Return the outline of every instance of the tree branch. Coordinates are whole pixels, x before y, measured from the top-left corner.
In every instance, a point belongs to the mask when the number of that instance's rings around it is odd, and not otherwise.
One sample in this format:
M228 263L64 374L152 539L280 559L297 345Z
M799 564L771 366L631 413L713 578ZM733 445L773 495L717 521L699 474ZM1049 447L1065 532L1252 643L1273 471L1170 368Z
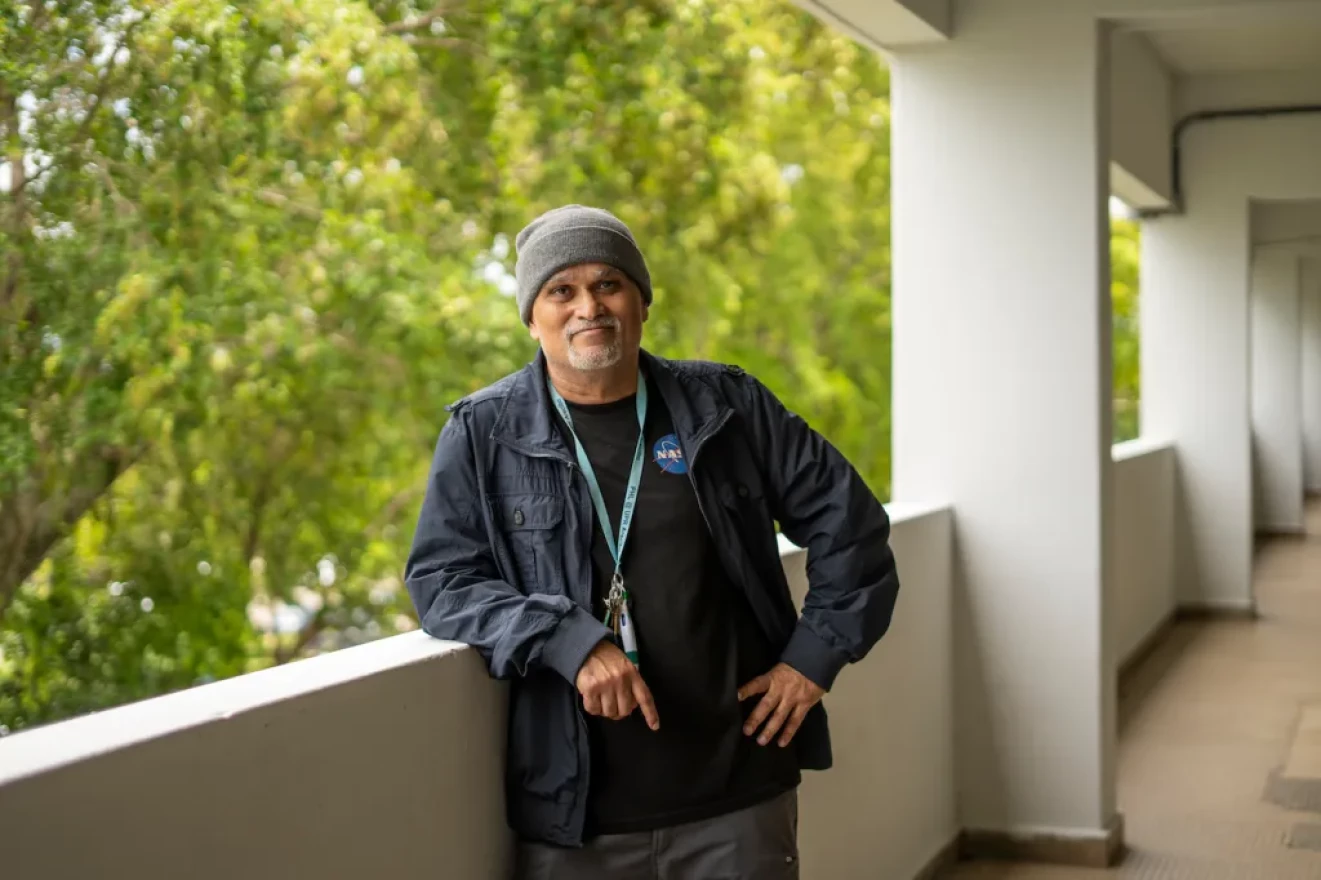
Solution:
M0 498L0 615L19 587L40 565L52 549L92 507L124 472L140 458L142 451L113 447L103 447L88 454L70 469L73 476L67 491L55 497L42 497L40 474L35 473L8 495Z
M28 26L35 35L40 33L46 17L46 4L40 0L33 0L25 5L30 11L30 17L28 21Z
M386 25L384 29L386 33L395 34L409 33L430 27L433 22L457 10L458 6L448 6L442 3L426 13Z
M378 537L400 512L404 506L413 502L421 495L425 487L423 484L412 484L397 492L382 509L363 532L370 540Z
M256 193L259 200L268 205L288 210L293 213L308 219L321 220L321 212L317 208L299 203L291 199L287 196L273 189L263 188Z
M0 314L4 313L17 292L19 276L22 270L22 248L20 244L25 222L25 207L23 195L25 184L25 155L20 139L16 133L19 127L18 110L18 95L0 91L0 118L5 120L4 130L15 133L12 137L13 148L5 158L9 164L10 180L11 214L9 218L9 256L4 284L0 286Z
M472 42L466 39L449 37L422 37L410 36L405 39L406 44L414 48L451 49L458 49L475 55L480 53L480 49Z
M307 622L299 633L293 644L287 648L277 648L274 657L275 665L282 665L292 660L297 659L300 655L323 630L326 622L326 608L324 604Z
M255 493L252 501L247 533L244 544L244 561L250 566L259 548L263 515L270 495L270 480L268 474L264 474Z

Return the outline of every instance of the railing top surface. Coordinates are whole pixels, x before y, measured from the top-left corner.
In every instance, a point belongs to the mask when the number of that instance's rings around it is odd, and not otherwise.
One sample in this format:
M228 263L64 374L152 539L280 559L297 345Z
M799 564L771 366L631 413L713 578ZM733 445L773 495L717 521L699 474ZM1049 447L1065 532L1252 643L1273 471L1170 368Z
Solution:
M255 672L24 731L0 739L0 787L17 780L154 739L390 670L465 651L465 644L437 640L417 631L355 646L294 663Z
M277 667L246 674L17 733L0 739L0 786L138 744L405 666L469 650L464 644L437 640L418 630ZM946 505L900 502L885 505L893 526L900 527L949 510ZM789 556L803 551L780 535L781 555Z
M1140 437L1133 440L1117 444L1112 447L1112 460L1116 462L1131 460L1140 457L1172 451L1176 447L1173 442L1157 438Z

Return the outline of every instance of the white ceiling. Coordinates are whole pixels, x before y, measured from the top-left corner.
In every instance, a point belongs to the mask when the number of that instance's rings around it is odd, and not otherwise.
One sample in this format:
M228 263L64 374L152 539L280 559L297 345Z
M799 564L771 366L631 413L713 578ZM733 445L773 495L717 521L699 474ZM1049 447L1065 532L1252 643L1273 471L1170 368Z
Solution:
M1254 201L1251 206L1251 225L1253 241L1257 244L1307 246L1314 249L1321 246L1321 200L1297 200L1293 201Z
M1321 78L1321 3L1313 11L1293 11L1288 14L1223 15L1205 18L1194 17L1128 22L1129 27L1142 32L1157 52L1174 72L1181 74L1202 74L1238 72L1316 71Z

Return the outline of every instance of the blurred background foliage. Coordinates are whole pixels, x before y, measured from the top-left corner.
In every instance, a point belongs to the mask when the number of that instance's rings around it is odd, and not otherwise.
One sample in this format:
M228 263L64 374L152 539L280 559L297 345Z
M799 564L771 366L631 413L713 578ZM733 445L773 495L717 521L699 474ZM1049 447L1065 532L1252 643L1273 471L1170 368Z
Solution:
M760 377L847 453L882 497L888 497L890 464L889 78L882 60L780 0L446 0L436 7L392 0L63 0L0 5L0 732L79 714L413 628L400 574L444 404L521 366L534 351L512 303L513 234L537 212L569 201L610 207L635 229L657 284L647 346L662 355L735 361ZM1136 225L1120 222L1114 244L1116 437L1137 435Z

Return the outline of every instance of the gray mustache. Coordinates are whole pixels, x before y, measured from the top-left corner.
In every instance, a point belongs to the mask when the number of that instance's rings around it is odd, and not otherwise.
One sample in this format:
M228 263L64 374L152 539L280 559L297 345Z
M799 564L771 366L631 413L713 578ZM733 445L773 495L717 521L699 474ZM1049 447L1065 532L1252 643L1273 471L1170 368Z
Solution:
M570 339L580 333L591 330L602 329L606 329L619 330L619 320L611 318L598 321L581 324L568 330L566 336Z

